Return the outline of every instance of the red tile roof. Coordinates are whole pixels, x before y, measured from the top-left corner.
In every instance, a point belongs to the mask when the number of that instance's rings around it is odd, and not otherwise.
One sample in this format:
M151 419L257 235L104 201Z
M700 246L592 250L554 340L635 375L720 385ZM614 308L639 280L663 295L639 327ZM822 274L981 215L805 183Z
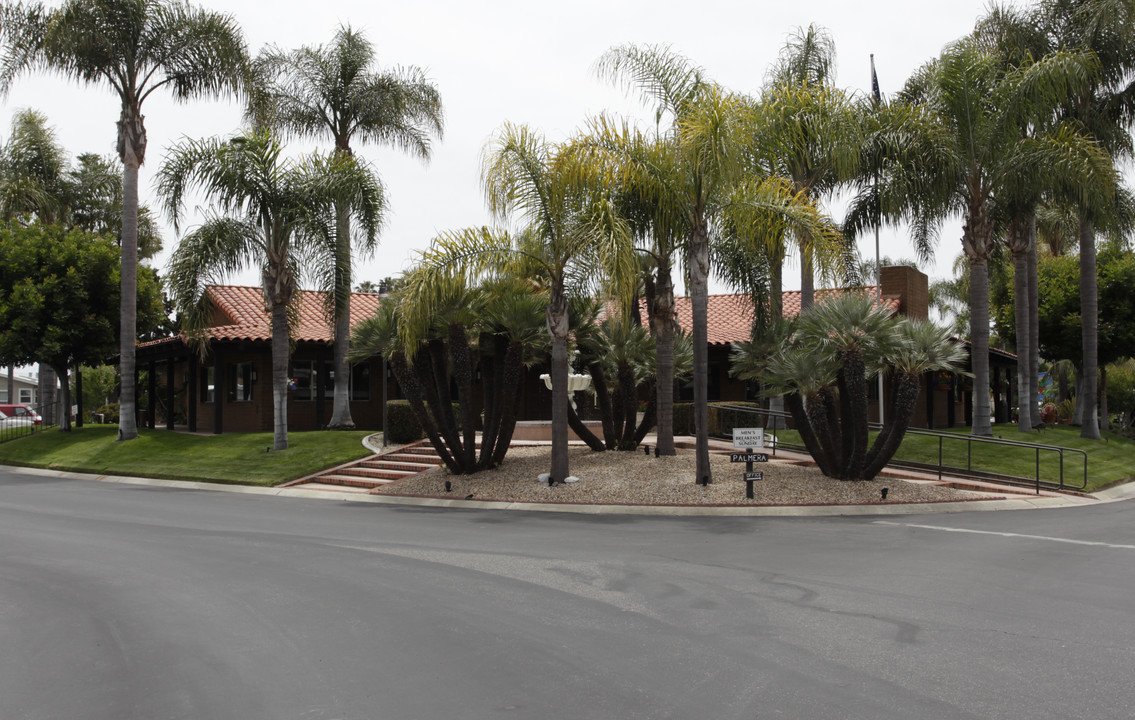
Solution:
M748 341L751 335L752 319L752 305L747 294L720 294L708 296L708 342L713 345ZM676 297L675 302L678 325L688 332L692 329L692 305L689 297ZM801 306L801 291L796 290L782 292L783 316L794 317L799 315ZM821 302L830 297L850 291L842 289L817 289L815 293L815 302ZM896 296L884 296L882 302L895 313L900 309L900 298ZM868 286L852 291L874 294L877 286ZM640 310L644 326L648 324L644 303Z
M208 337L220 340L270 340L270 319L264 307L261 289L256 287L234 286L209 286L207 292L215 307L217 324L207 329ZM742 294L718 294L708 296L708 340L710 344L723 344L747 341L750 337L752 310L749 296ZM333 341L333 328L324 311L323 293L312 291L299 291L299 320L293 328L292 341ZM371 293L352 293L351 312L352 327L360 320L374 315L381 301L380 295ZM675 301L678 325L688 331L692 328L692 307L689 297L676 297ZM785 317L794 317L800 313L800 290L782 293L783 313ZM827 297L848 291L839 289L821 289L815 291L815 301L822 302ZM883 303L897 314L900 304L900 297L884 296ZM648 324L644 300L640 308L644 326ZM874 294L876 286L868 286L856 291ZM168 338L141 344L145 346L170 341Z
M219 323L207 329L209 337L221 340L269 340L271 336L270 327L270 318L265 308L261 289L256 287L230 286L210 286L206 292L216 311L215 320ZM331 342L333 338L333 327L324 305L326 294L321 292L302 290L298 293L298 321L293 325L291 335L292 341L314 341ZM351 327L361 320L374 315L380 304L380 296L373 293L351 293Z

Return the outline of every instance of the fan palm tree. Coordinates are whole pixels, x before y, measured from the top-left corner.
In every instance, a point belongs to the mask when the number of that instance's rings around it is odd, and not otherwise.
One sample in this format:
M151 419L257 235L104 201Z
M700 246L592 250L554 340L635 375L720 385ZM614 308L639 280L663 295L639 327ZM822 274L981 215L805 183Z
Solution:
M972 359L974 376L973 435L991 435L989 412L989 264L995 246L995 213L998 201L1007 202L1015 187L1025 184L1023 179L1041 172L1053 158L1049 143L1021 142L1020 128L1029 122L1043 122L1063 99L1084 83L1094 68L1090 56L1060 52L1018 69L1006 69L1000 59L971 38L954 43L937 59L917 70L900 95L900 103L925 106L937 122L939 138L945 141L938 155L930 161L931 173L920 167L911 178L910 167L891 165L881 181L916 191L888 206L879 205L883 214L914 214L919 228L929 228L948 215L962 215L965 220L961 242L969 263ZM880 191L896 197L893 189Z
M280 142L265 132L224 139L186 140L174 146L158 173L158 191L176 228L180 225L186 194L197 189L209 197L219 211L182 239L171 259L169 277L171 295L183 318L183 327L200 343L212 312L204 292L208 285L222 282L226 276L252 266L260 271L265 307L270 314L274 427L274 450L287 449L287 375L289 355L289 311L305 267L323 267L334 253L336 203L346 203L361 221L364 232L376 234L381 212L381 192L371 173L348 157L311 157L297 164L283 159ZM322 284L330 291L330 284L324 275Z
M68 0L60 7L52 10L40 3L0 5L0 43L6 47L0 66L0 96L6 94L16 77L28 71L50 71L86 84L110 86L121 101L121 113L117 125L117 150L123 166L121 306L120 347L121 408L118 437L121 441L136 438L135 377L138 192L138 171L145 158L147 138L142 107L145 100L156 91L169 90L178 101L237 92L246 76L247 52L240 32L233 18L181 3L162 0Z
M335 153L353 155L352 142L388 144L428 161L432 150L431 135L441 137L443 129L442 105L436 88L417 67L409 67L380 72L373 71L374 49L363 33L343 25L336 32L329 46L305 47L289 52L270 47L258 59L259 76L266 79L265 87L255 95L252 112L295 137L333 140ZM335 322L334 364L336 377L348 377L347 349L350 331L349 305L352 276L351 218L345 206L337 210L337 248L335 256L336 275L333 311ZM347 384L339 381L334 388L332 417L329 428L353 428ZM360 246L365 253L374 251L374 238Z
M551 479L562 482L569 474L567 451L568 411L568 295L574 275L595 276L601 273L610 293L625 299L633 296L636 279L634 258L625 224L617 213L598 172L588 172L577 156L568 153L525 126L505 125L486 148L481 177L491 212L501 220L515 219L524 224L525 231L517 237L486 228L444 233L421 257L420 267L403 289L414 311L401 317L403 342L412 346L410 339L423 337L430 320L426 309L434 305L429 299L445 286L436 279L457 272L477 274L507 272L523 264L547 283L546 323L551 340L552 417Z

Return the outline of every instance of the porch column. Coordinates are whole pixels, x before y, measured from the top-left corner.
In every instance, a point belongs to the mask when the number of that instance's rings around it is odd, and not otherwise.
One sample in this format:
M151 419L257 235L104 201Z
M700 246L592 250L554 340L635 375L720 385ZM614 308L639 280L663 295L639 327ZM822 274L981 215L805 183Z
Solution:
M156 397L156 362L152 360L147 364L148 376L148 384L147 382L148 395L147 412L148 414L146 426L150 429L155 429Z
M171 355L167 360L166 397L167 412L166 423L166 430L174 430L175 416L174 401L175 397L174 382L175 363L174 359Z
M935 424L936 374L932 371L925 374L926 410L926 425L927 429L935 429Z
M215 347L214 358L214 434L221 434L223 431L223 424L222 420L223 416L222 405L225 395L224 370L223 355L219 345Z
M198 369L195 355L191 353L188 358L187 364L188 368L187 399L187 420L189 432L197 432L197 410L198 400L197 379Z
M325 346L321 344L317 346L316 355L316 394L315 403L316 425L317 429L321 430L325 428L324 413L325 407L324 396L326 383L325 368Z
M75 387L76 403L77 409L75 427L83 427L83 414L84 408L83 404L82 383L82 375L79 362L76 360L75 379Z

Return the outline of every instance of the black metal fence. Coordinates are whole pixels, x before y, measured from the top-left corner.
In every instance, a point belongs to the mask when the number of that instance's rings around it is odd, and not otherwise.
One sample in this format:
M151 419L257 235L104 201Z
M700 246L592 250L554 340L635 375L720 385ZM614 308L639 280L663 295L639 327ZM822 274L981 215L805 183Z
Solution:
M910 450L916 444L906 443L888 465L936 472L940 478L946 475L999 482L1035 488L1038 492L1042 488L1054 490L1083 490L1087 487L1088 454L1080 449L960 433L908 428L906 435L933 438L928 446L937 448L927 451L926 444L918 443L918 450ZM787 412L754 408L750 406L718 404L718 436L731 440L733 427L765 427L766 441L775 450L776 446L807 452L802 443L786 441L784 429L791 439L796 433L790 429L791 417ZM998 471L1008 464L1016 467L1027 466L1034 472L1026 475ZM869 423L869 429L876 431L883 427L877 423ZM721 417L722 412L729 413L728 421Z
M19 404L0 407L0 443L34 434L42 431L46 428L39 406L34 404Z

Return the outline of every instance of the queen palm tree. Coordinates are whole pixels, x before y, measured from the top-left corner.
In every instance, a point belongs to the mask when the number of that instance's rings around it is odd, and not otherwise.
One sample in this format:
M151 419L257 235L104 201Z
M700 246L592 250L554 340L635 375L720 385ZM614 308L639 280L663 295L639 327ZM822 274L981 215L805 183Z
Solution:
M57 140L53 129L48 126L46 116L34 110L24 108L12 117L12 129L9 141L0 146L0 221L7 223L22 217L35 217L45 224L54 223L62 211L62 198L67 162L66 153Z
M776 63L754 112L756 124L752 132L755 151L767 173L791 179L794 190L814 201L830 196L842 183L853 180L858 175L863 141L861 116L851 98L834 86L835 45L830 33L814 24L791 34ZM835 268L843 257L843 243L833 244L800 232L795 239L801 262L801 310L807 311L813 304L816 260L825 271ZM780 295L780 282L774 282L769 292Z
M404 288L410 307L420 309L401 318L404 337L421 337L430 320L425 310L434 304L427 299L445 286L435 279L453 272L486 273L505 271L525 263L546 285L548 296L546 319L551 344L552 418L551 479L562 482L569 474L567 451L568 411L568 297L573 277L602 275L610 293L625 299L633 296L637 275L627 229L598 173L589 171L579 159L525 126L505 125L486 148L481 176L491 212L501 220L520 220L525 230L518 237L485 228L445 233L422 255L420 267Z
M311 157L299 163L283 160L281 144L268 133L263 132L224 139L186 140L174 146L158 173L158 191L176 229L181 221L186 194L196 189L208 196L219 211L182 239L171 259L169 277L171 295L183 318L183 326L198 343L206 339L202 334L212 314L205 292L208 285L222 282L226 276L252 266L260 272L265 306L270 314L274 427L274 450L287 449L287 375L289 356L289 311L305 267L322 267L334 252L336 203L345 203L361 220L362 229L370 235L377 233L381 212L381 190L372 174L348 157Z
M61 7L52 10L39 3L0 5L0 44L6 46L0 66L0 96L6 94L16 77L28 71L49 71L86 84L110 86L121 102L121 113L117 125L117 150L123 166L121 305L120 348L121 408L118 438L126 441L137 437L134 378L135 374L138 201L138 171L145 158L147 138L142 105L156 90L168 90L178 101L237 92L245 77L247 51L240 32L232 17L165 0L67 0Z
M1090 51L1098 60L1100 70L1089 84L1081 86L1064 105L1063 115L1096 138L1114 158L1130 158L1135 152L1130 132L1135 114L1135 0L1045 0L1039 5L1043 26L1058 47ZM1082 356L1080 368L1085 389L1078 398L1077 414L1082 410L1081 437L1093 439L1101 438L1097 416L1099 300L1096 253L1096 230L1114 211L1114 204L1094 202L1085 194L1078 203Z
M1046 142L1021 142L1020 128L1030 122L1044 122L1059 103L1085 82L1094 67L1090 56L1059 52L1017 69L1007 70L999 58L970 37L948 47L938 59L922 67L909 81L899 97L901 104L924 105L937 122L939 137L943 142L936 157L931 160L932 174L920 168L912 178L909 166L890 165L881 183L893 204L880 207L884 214L916 216L919 227L928 228L950 214L964 216L962 243L969 264L972 359L974 376L973 435L991 435L989 412L989 263L995 248L995 213L999 199L1004 205L1023 179L1040 172L1053 158L1052 147ZM911 191L904 197L885 187L889 183Z
M408 67L379 72L374 71L374 49L363 33L343 25L336 32L329 46L304 47L288 52L270 47L258 59L259 75L268 81L262 91L256 94L253 112L295 137L333 140L335 154L353 155L352 142L388 144L428 161L432 150L431 135L441 137L443 130L442 104L436 88L419 68ZM337 248L335 256L336 274L333 311L335 322L334 364L336 378L348 378L347 350L350 331L349 305L352 277L351 218L345 206L337 210ZM353 428L346 382L335 382L332 415L328 428ZM375 244L373 239L360 248L365 252L372 252Z

